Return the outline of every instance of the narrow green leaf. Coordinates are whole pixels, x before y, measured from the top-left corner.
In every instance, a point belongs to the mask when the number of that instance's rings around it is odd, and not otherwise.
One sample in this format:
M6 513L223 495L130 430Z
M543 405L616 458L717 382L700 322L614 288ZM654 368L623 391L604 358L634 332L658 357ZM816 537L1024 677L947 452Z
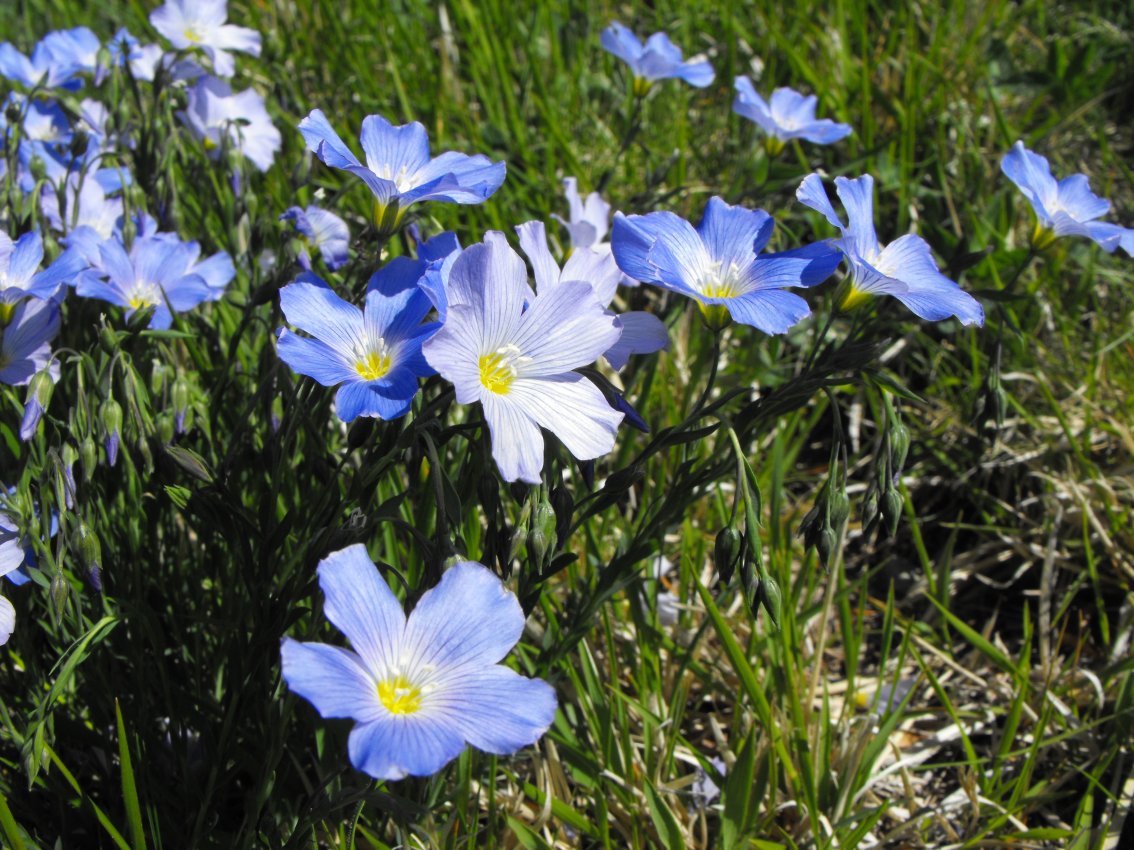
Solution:
M681 831L676 819L651 782L647 780L645 786L645 791L650 814L660 841L665 850L684 850L685 845Z
M744 847L756 808L752 800L754 785L756 742L756 730L753 726L739 751L736 761L727 774L722 794L723 812L721 823L721 850L737 850Z
M115 704L117 730L122 781L123 798L134 850L145 850L146 846L136 785L124 721L117 698Z
M8 846L12 850L26 850L26 846L19 828L7 804L6 796L0 791L0 828L3 832Z
M932 596L925 597L943 614L949 623L953 627L980 652L996 665L1006 672L1016 676L1018 672L1015 664L1009 657L979 633L961 620Z

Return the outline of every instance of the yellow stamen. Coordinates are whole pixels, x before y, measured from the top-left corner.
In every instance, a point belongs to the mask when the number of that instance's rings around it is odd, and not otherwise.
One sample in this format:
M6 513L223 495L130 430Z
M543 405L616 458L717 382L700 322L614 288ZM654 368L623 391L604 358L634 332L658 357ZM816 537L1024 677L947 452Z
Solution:
M371 351L364 358L357 361L355 367L358 374L365 380L376 380L385 376L390 370L392 365L390 356L384 352Z
M711 282L705 284L703 288L703 295L707 298L720 298L720 299L737 297L740 293L738 289L731 280L719 280Z
M479 359L479 366L480 378L483 386L490 391L500 395L507 394L517 373L505 351L499 349L498 351L481 355Z
M189 27L184 30L183 34L186 40L194 44L200 43L202 41L202 37L199 31L192 27Z
M400 715L414 714L421 709L421 689L410 683L404 676L399 674L378 683L377 690L381 702L391 714Z

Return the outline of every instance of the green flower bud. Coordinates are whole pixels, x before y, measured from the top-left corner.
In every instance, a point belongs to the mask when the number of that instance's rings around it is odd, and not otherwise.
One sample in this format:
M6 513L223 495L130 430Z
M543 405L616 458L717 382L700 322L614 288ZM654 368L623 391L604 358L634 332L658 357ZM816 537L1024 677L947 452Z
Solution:
M89 574L101 568L101 545L97 536L93 531L84 521L80 520L70 539L70 548L78 557L79 563Z
M738 531L731 525L718 532L714 546L714 561L721 585L725 585L730 581L742 551L742 538Z
M122 407L113 397L109 397L102 405L100 411L100 417L105 434L109 439L112 435L121 434L123 415Z
M890 428L891 468L894 475L899 474L904 467L910 446L911 436L908 428L902 421L895 421Z
M901 518L903 502L901 495L896 488L892 487L886 490L882 497L881 504L882 516L886 524L888 535L894 536Z
M768 573L763 573L760 578L761 603L776 630L780 629L782 609L782 593L778 583Z
M98 462L98 451L97 444L89 433L84 439L80 445L80 454L84 479L90 481Z

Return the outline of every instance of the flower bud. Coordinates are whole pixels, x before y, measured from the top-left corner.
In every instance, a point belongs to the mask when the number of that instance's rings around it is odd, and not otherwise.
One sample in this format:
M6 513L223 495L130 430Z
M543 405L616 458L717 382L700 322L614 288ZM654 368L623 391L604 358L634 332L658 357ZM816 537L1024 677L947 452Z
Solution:
M891 425L889 436L891 449L891 468L893 476L898 476L904 467L910 446L911 438L909 428L902 422L898 420Z
M903 501L901 495L896 488L890 487L883 494L881 502L881 509L883 520L885 521L888 535L893 536L897 529L901 517Z
M738 531L731 525L718 532L714 546L714 560L718 575L720 584L725 585L730 581L742 551L742 539Z
M869 489L862 504L862 524L864 531L869 530L878 519L880 512L880 499L879 492L876 486L872 485Z
M34 375L28 385L25 407L19 433L21 440L26 442L33 437L44 412L49 404L54 388L54 382L48 370L42 370Z
M61 610L66 603L70 593L71 588L65 577L61 574L56 574L52 579L49 590L51 598L57 610Z
M782 593L777 581L765 572L760 575L760 585L761 603L775 629L780 629L782 609Z
M88 434L84 439L80 445L80 454L82 465L84 480L90 480L97 465L98 456L96 443L92 436Z
M101 567L101 544L96 534L84 521L80 520L69 541L71 550L77 555L80 564L88 574Z
M103 426L108 465L112 467L116 464L121 433L122 417L122 407L114 398L108 398L103 404L100 411L100 416Z
M816 549L821 562L825 566L829 566L831 556L837 547L838 539L837 533L831 526L827 525L819 533L816 540Z
M556 525L556 519L554 511L549 501L544 496L537 504L532 514L531 525L527 539L528 550L535 562L542 565L548 550L554 550L556 543L555 531Z

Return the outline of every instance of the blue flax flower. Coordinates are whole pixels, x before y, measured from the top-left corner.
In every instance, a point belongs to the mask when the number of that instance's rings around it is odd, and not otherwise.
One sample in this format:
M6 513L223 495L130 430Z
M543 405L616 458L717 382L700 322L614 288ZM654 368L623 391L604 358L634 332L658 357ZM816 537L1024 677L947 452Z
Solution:
M798 200L820 213L842 233L842 238L834 241L850 265L850 287L842 303L843 309L851 309L872 296L886 294L895 297L919 317L931 321L939 321L954 316L964 325L983 325L984 315L981 305L953 281L941 274L924 239L914 234L902 236L884 247L878 241L873 220L873 178L868 174L853 180L841 176L835 179L836 190L846 210L849 223L844 226L829 200L819 175L813 174L805 178L796 192Z
M771 156L777 155L788 141L799 138L818 144L831 144L851 134L852 129L849 125L835 122L828 119L816 119L815 112L817 100L815 96L805 96L788 87L777 88L766 102L755 90L750 80L745 76L737 76L734 83L737 94L732 106L733 111L756 123L766 135L766 148Z
M419 262L397 257L370 278L363 310L343 300L315 275L306 273L280 291L280 302L287 321L314 337L304 338L281 329L278 345L280 357L296 372L309 376L324 386L340 386L336 398L336 415L346 423L362 415L389 420L406 414L418 389L418 379L434 373L421 354L422 343L439 327L438 323L421 324L432 305L425 293L418 288Z
M83 84L77 75L97 71L96 60L100 44L94 33L86 27L50 32L36 45L30 58L20 52L9 42L0 43L0 76L19 83L29 89L41 85L47 88L63 87L74 90Z
M229 50L247 53L258 57L261 49L261 38L258 32L248 28L227 24L227 0L168 0L165 4L150 13L150 22L159 33L167 38L177 50L202 49L210 57L215 75L222 77L231 77L235 69L235 62Z
M281 144L281 134L272 122L266 108L264 98L251 88L234 93L227 83L214 77L202 76L188 91L186 110L177 115L202 144L210 158L218 159L226 145L238 151L262 172L270 167Z
M28 384L35 373L45 369L51 359L50 342L58 332L60 325L60 307L54 299L29 298L17 303L8 322L0 321L0 383L16 386Z
M317 568L326 617L349 638L354 651L322 643L302 643L285 637L281 645L282 674L290 690L310 701L324 718L352 718L356 723L348 739L349 757L355 768L378 779L389 780L434 774L469 745L504 756L536 742L552 723L557 707L554 690L543 680L526 678L499 663L520 638L525 620L515 596L487 569L476 562L461 562L448 569L437 586L425 592L408 617L370 560L363 545L358 544L330 554Z
M598 192L592 192L583 200L578 191L576 177L566 177L563 181L569 212L569 221L555 214L551 216L567 228L572 250L589 250L600 254L611 255L610 242L604 241L609 230L610 206ZM620 284L628 286L638 286L640 282L620 272Z
M642 282L653 283L695 299L709 327L719 331L731 319L771 334L783 333L811 313L806 301L783 288L793 286L811 287L828 278L840 260L840 255L824 243L772 254L759 253L773 234L774 222L768 212L729 205L717 196L710 199L698 228L670 212L657 212L641 215L615 214L612 241L613 255L623 271Z
M659 32L651 35L643 45L628 28L617 22L612 22L602 33L600 39L602 47L628 64L634 76L634 91L641 96L647 92L654 81L670 78L679 78L696 87L705 87L711 84L714 78L714 72L708 61L684 62L681 49L673 44L665 33Z
M446 201L461 204L479 204L495 192L503 182L506 171L504 162L493 163L486 156L447 152L431 159L426 129L418 122L396 127L379 115L370 115L363 120L360 140L366 159L365 167L333 129L321 110L315 109L298 125L309 149L328 166L348 171L363 180L375 196L374 222L381 232L390 233L396 230L408 206L418 201Z
M218 300L228 279L217 285L232 264L223 252L197 264L199 245L195 242L183 242L172 234L156 233L136 239L129 253L117 239L105 240L97 245L97 258L92 260L92 268L81 275L76 284L76 291L79 296L96 298L127 308L127 318L139 309L155 308L149 325L150 329L168 329L172 323L172 313L191 309L205 301Z
M1095 220L1109 211L1111 202L1097 196L1090 190L1087 177L1082 174L1076 174L1058 181L1052 176L1047 159L1029 150L1019 140L1001 162L1001 170L1023 192L1038 216L1032 243L1039 249L1046 248L1058 237L1070 235L1084 236L1094 241L1110 254L1120 247L1130 255L1134 255L1134 229Z
M526 266L501 233L493 232L481 243L464 250L452 265L446 294L448 305L444 326L422 348L428 363L454 385L457 402L465 405L480 401L492 438L492 453L505 480L540 483L544 456L541 426L556 435L576 458L587 461L611 451L622 414L612 410L597 387L573 369L591 364L614 345L621 333L619 322L596 298L590 284L579 281L564 282L535 297L529 286Z
M44 255L42 238L38 232L33 231L25 234L13 242L6 234L0 232L0 328L10 319L17 303L26 297L44 299L53 297L64 283L69 282L86 268L86 263L77 251L66 251L44 270L39 269Z
M301 247L297 258L300 265L307 271L311 271L311 260L309 250L318 249L329 270L336 270L348 261L349 230L345 221L333 213L314 206L308 206L305 210L295 205L279 217L284 221L291 221L300 235Z

